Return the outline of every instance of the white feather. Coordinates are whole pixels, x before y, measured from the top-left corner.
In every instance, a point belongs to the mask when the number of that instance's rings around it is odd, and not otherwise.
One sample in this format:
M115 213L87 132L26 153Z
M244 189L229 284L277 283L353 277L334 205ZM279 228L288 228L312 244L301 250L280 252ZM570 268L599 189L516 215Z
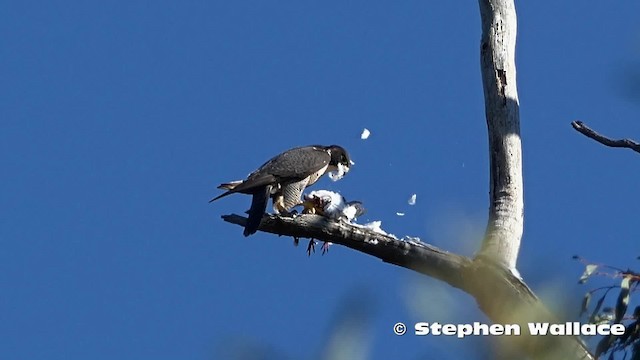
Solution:
M349 170L349 167L346 166L340 163L337 165L338 171L336 172L329 172L329 176L332 181L337 181L341 179Z

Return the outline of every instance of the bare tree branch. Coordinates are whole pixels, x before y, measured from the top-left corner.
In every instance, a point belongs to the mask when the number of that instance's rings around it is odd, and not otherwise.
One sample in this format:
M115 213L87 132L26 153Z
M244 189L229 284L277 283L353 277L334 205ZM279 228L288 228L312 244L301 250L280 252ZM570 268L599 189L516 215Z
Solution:
M535 322L559 323L558 319L548 311L537 297L526 284L509 270L491 261L486 261L482 258L472 259L446 251L425 243L411 240L402 240L353 225L316 215L301 215L294 217L286 217L275 215L265 215L258 230L280 235L329 241L374 256L388 263L394 264L443 281L473 296L484 313L495 323L508 324L519 324L522 330L522 336L508 337L517 347L516 351L524 350L527 354L539 359L594 359L578 338L568 336L528 336L528 323ZM247 218L234 214L222 216L223 220L243 227Z
M617 148L627 148L631 149L636 152L640 153L640 143L630 139L617 139L619 140L612 139L600 134L589 127L581 121L573 121L571 124L574 129L586 136L606 146Z
M481 54L481 65L485 102L485 111L489 141L490 175L490 201L488 222L484 239L479 255L501 264L510 269L515 270L523 229L524 205L523 198L522 155L520 133L519 106L516 82L515 51L517 27L516 13L513 0L479 0L482 23Z
M377 257L386 262L417 271L418 272L444 281L457 288L463 288L462 267L468 267L471 262L469 258L447 252L431 245L419 242L401 240L366 229L342 222L335 221L319 215L304 214L294 218L271 215L264 216L259 229L266 232L300 238L316 239L343 245L352 249ZM244 226L246 218L235 214L221 216L225 221Z

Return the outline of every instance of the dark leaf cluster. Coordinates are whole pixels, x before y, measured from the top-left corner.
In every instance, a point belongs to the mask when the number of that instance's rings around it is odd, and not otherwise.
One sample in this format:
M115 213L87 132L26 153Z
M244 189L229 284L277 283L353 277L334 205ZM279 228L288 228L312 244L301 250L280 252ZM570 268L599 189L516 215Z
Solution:
M614 353L622 353L625 359L640 360L640 306L636 306L630 315L628 310L632 294L637 290L640 283L640 274L629 269L625 270L606 265L591 263L578 256L574 256L574 259L579 261L585 265L585 269L578 281L579 284L585 284L589 278L595 275L609 277L614 280L614 284L589 290L584 296L579 315L582 319L587 314L586 322L594 324L621 324L625 326L625 334L604 336L598 343L595 350L595 356L599 359L602 355L609 354L609 359L614 359ZM592 300L598 297L594 307L589 311ZM613 306L604 306L609 303Z

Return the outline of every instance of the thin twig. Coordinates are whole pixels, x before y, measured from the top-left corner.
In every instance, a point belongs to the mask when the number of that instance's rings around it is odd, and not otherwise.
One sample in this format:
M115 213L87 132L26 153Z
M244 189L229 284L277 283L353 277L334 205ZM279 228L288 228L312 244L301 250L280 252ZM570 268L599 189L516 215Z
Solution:
M571 124L574 129L586 136L606 146L618 148L627 148L631 149L636 152L640 153L640 143L630 139L612 139L602 135L592 129L582 122L580 121L573 121Z

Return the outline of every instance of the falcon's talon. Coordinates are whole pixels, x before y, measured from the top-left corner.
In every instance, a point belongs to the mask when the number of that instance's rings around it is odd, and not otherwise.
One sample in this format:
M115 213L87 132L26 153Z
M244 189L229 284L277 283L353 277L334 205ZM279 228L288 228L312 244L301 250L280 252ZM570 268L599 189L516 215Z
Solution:
M326 190L317 190L305 195L304 198L305 213L315 213L337 221L349 224L353 222L358 217L363 214L364 214L365 210L360 201L353 201L347 202L343 195L338 193Z
M315 241L314 239L310 239L307 249L307 253L309 258L312 252L315 253Z
M319 145L311 145L288 150L272 158L248 176L246 180L235 181L219 185L219 188L227 191L211 200L211 202L234 193L242 193L252 195L252 201L244 231L245 237L254 233L258 230L269 199L272 197L274 212L283 216L301 203L302 192L317 181L326 173L337 170L341 176L348 172L351 161L346 150L338 145L325 146Z
M280 212L280 213L276 215L278 216L290 218L296 218L298 215L297 211L293 210L293 211Z
M329 246L333 243L325 241L322 246L321 248L322 250L322 255L325 255L329 250Z

